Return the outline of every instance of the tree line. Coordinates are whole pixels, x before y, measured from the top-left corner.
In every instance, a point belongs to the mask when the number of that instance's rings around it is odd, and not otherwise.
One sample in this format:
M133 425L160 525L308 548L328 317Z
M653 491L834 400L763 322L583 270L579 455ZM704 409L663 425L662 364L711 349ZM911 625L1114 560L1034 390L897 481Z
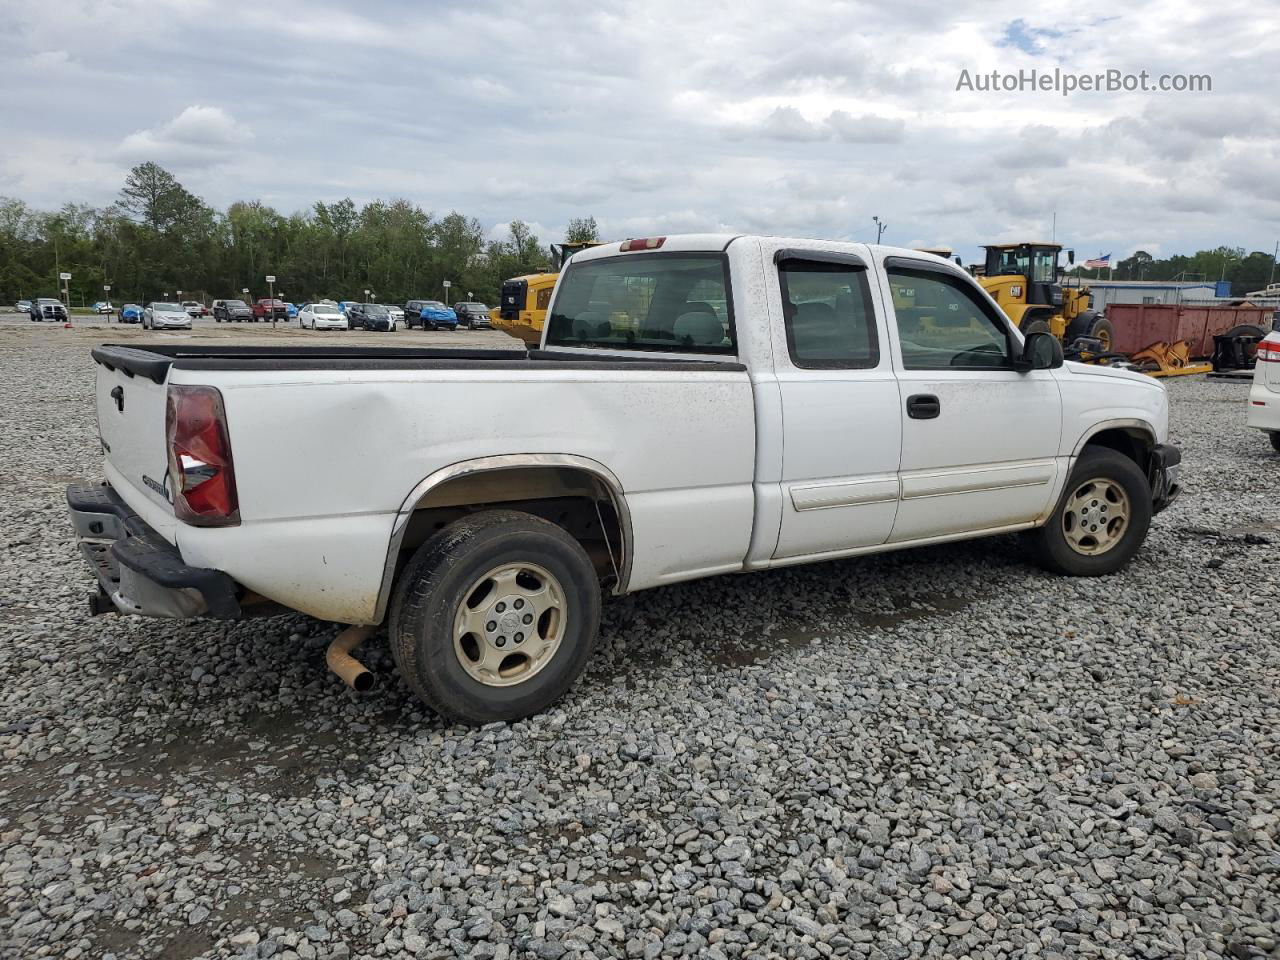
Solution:
M1256 251L1248 253L1241 247L1220 246L1211 250L1203 250L1191 255L1174 255L1164 259L1156 258L1146 251L1138 250L1129 257L1114 262L1114 269L1086 269L1079 264L1069 273L1087 280L1205 281L1210 282L1226 280L1231 282L1232 295L1237 296L1263 289L1278 278L1274 253Z
M82 306L103 299L143 303L182 293L182 299L239 298L247 287L250 299L268 295L267 275L274 275L277 294L296 303L320 298L362 299L365 289L380 302L401 302L413 298L445 299L444 281L451 281L451 302L467 296L493 304L504 279L545 269L551 261L550 251L524 221L511 220L505 240L486 240L481 222L454 211L439 217L404 199L376 200L359 207L349 198L330 203L316 202L309 211L286 214L258 201L236 202L222 212L212 208L156 163L146 162L130 170L116 202L102 209L72 202L53 212L36 210L16 198L0 198L0 302L63 294L58 274L69 272L69 305ZM565 240L597 240L594 217L572 219Z

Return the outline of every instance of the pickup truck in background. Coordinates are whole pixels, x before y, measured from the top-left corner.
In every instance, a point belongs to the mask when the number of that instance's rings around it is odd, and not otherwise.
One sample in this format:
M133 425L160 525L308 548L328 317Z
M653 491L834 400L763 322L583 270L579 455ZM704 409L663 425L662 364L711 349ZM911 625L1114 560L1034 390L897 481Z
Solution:
M287 306L284 302L278 299L263 298L256 301L252 308L254 321L285 321L289 319Z
M395 662L413 691L438 712L470 723L516 718L538 711L562 695L586 664L596 640L602 593L622 594L686 580L1020 531L1040 564L1065 575L1090 576L1114 573L1140 550L1152 516L1177 495L1180 453L1167 442L1168 400L1161 384L1139 373L1063 362L1061 347L1049 334L1021 335L971 276L937 256L892 247L746 236L692 235L609 243L578 253L560 275L539 349L488 350L310 346L107 345L96 348L98 413L106 483L71 485L67 499L82 551L97 577L91 610L171 617L240 617L281 606L352 627L336 639L329 664L354 686L370 680L348 653L378 625L386 623Z

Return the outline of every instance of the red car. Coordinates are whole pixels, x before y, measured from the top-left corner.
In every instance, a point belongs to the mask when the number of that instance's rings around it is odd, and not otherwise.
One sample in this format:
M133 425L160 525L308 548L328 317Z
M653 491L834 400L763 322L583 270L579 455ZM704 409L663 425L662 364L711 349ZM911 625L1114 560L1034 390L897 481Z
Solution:
M287 308L284 302L278 299L262 298L254 302L253 309L254 321L288 320Z

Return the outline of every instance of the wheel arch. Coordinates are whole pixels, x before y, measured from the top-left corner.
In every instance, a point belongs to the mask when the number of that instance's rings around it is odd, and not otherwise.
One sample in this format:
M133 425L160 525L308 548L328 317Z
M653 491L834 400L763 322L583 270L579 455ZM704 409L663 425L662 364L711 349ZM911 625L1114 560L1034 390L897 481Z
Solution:
M608 553L606 558L593 557L600 571L615 574L614 594L626 593L633 557L632 522L622 484L609 468L592 458L571 454L513 454L482 457L455 463L430 474L411 489L397 513L390 538L376 607L375 622L383 622L403 553L430 534L432 524L481 508L590 499L597 508L596 515ZM552 515L548 517L575 535L575 531ZM613 512L598 510L600 503L608 503Z
M1077 458L1090 446L1102 447L1114 450L1130 458L1145 474L1149 471L1151 453L1157 443L1155 427L1145 421L1135 418L1104 421L1095 425L1081 437L1073 451L1073 459Z

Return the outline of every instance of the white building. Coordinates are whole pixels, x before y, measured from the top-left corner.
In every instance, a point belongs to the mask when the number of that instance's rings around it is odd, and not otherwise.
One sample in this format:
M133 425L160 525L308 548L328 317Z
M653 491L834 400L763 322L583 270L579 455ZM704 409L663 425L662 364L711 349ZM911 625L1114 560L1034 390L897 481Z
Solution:
M1175 305L1191 301L1205 301L1230 295L1230 282L1222 283L1211 281L1125 281L1105 280L1084 280L1092 294L1093 309L1102 310L1110 304L1166 304Z

